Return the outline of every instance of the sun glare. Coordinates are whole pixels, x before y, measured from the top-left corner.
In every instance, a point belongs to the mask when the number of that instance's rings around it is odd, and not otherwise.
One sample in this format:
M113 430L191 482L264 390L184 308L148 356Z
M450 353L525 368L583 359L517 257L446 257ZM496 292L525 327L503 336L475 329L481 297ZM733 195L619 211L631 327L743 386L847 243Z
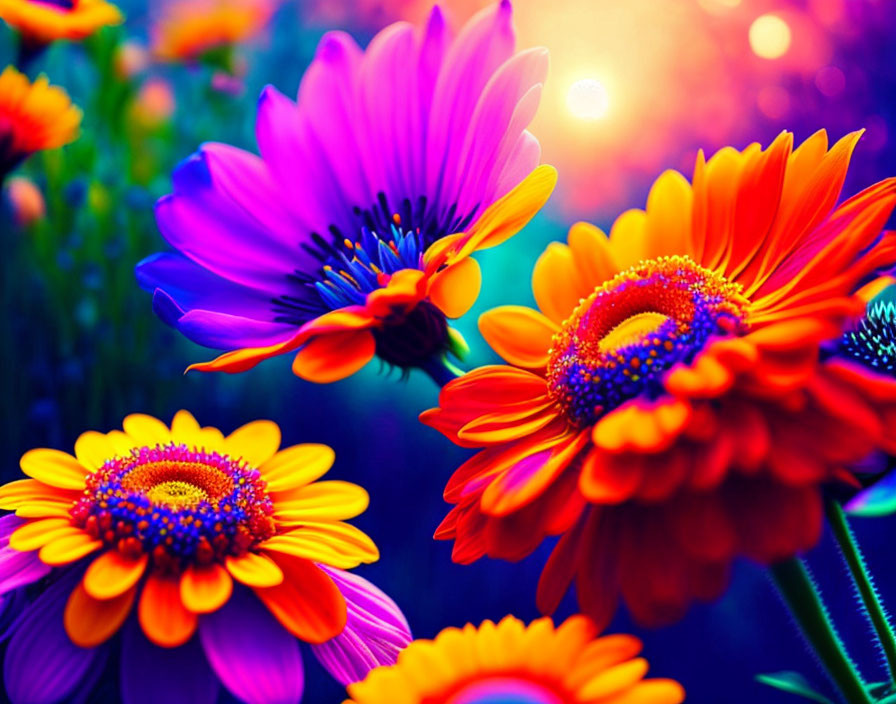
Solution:
M597 120L606 116L609 108L609 98L605 86L598 80L589 78L577 81L571 85L567 93L567 105L570 111L575 117L585 120Z
M774 59L781 57L788 51L792 39L790 27L785 20L775 14L765 14L758 17L751 25L749 29L749 43L754 53L761 58Z

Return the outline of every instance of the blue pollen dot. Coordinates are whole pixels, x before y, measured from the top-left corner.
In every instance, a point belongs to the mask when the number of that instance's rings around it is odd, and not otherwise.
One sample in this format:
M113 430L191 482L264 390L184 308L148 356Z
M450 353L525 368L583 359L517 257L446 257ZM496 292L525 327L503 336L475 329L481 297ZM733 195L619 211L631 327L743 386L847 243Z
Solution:
M353 305L363 305L368 294L382 286L381 275L387 276L403 269L423 269L424 245L422 235L416 230L405 231L394 222L384 236L362 226L360 241L354 242L347 240L343 243L348 252L339 251L323 265L323 280L315 282L314 287L326 306L332 310Z
M864 317L858 324L855 329L844 334L840 346L842 354L859 362L876 371L892 375L896 372L896 305L891 301L878 301L869 306Z

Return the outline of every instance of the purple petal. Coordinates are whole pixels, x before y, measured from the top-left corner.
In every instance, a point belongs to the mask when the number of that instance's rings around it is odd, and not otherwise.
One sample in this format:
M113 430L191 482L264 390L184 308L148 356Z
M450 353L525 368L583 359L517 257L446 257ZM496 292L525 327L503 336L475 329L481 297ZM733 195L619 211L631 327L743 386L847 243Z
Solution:
M136 619L131 618L122 631L121 675L122 701L126 704L215 704L220 686L206 659L196 636L178 648L160 648L147 640Z
M426 150L428 158L427 193L445 206L454 203L460 184L467 176L461 169L461 152L470 127L472 116L481 94L495 71L512 56L515 44L511 6L507 0L502 1L483 10L466 24L446 54L435 88Z
M273 322L275 315L271 302L274 291L256 289L240 285L214 274L178 253L165 252L155 254L141 261L135 269L138 284L145 290L151 293L161 288L182 311L196 309L226 313L264 321ZM288 292L285 278L278 293Z
M19 518L14 514L11 513L0 517L0 547L4 547L8 544L11 534L19 527L25 523L24 519Z
M343 236L354 236L358 222L352 211L355 206L368 207L367 197L351 192L359 187L344 174L357 174L360 170L357 153L352 153L350 146L354 138L351 132L342 132L323 141L311 120L311 113L304 110L300 111L295 103L269 85L263 92L259 101L256 125L256 136L260 151L281 188L281 196L299 210L304 227L293 232L295 242L305 241L312 231L329 238L331 225L341 229ZM331 142L342 140L345 153L331 153ZM313 260L315 267L320 263L306 254L309 263L300 264L302 268L308 268Z
M336 583L346 600L348 615L346 627L340 635L323 644L311 646L313 653L323 665L341 684L346 685L364 679L369 671L378 666L395 664L399 652L412 640L409 626L401 611L392 599L368 581L352 573L320 565Z
M249 589L236 587L230 599L221 609L201 617L199 631L200 639L209 662L222 683L235 697L250 704L287 704L300 701L304 684L302 664L298 642L276 619Z
M101 660L100 648L86 649L74 645L68 637L63 626L63 612L69 596L82 574L81 569L69 569L28 607L17 622L4 660L4 680L8 695L13 704L50 704L66 699Z
M51 571L51 567L39 560L37 552L21 552L5 546L0 551L0 596L17 588L33 583L44 577Z
M284 200L264 163L257 156L225 145L209 144L181 164L173 175L174 193L161 199L156 206L156 219L160 232L172 247L215 274L239 284L263 291L280 292L286 276L304 265L318 265L317 260L299 248L300 225L284 208Z
M296 333L297 326L291 324L267 322L229 314L204 310L192 310L185 312L161 289L156 289L153 296L153 310L165 323L177 329L189 339L206 347L223 350L230 350L246 347L261 347L275 344L284 341Z
M496 191L496 183L501 171L510 158L520 136L534 117L540 101L542 86L547 76L548 64L548 53L546 49L536 48L517 54L502 65L488 83L476 107L465 144L463 172L471 176L462 180L457 200L461 212L468 212L484 200L489 203L505 194ZM538 162L532 164L533 170Z

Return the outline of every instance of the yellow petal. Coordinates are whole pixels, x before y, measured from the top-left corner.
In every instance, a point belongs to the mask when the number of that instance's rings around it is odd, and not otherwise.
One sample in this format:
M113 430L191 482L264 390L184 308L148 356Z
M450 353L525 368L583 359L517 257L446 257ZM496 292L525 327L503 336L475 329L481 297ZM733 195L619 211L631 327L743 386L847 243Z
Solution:
M106 435L95 431L88 431L79 435L74 448L76 457L84 466L92 472L100 468L106 461L115 457L118 453L114 444Z
M188 610L194 613L209 613L215 611L225 604L232 594L233 583L228 570L216 563L201 567L194 565L189 566L182 575L180 581L180 597L183 604Z
M88 472L87 468L70 455L60 451L49 449L34 449L25 453L20 460L21 469L27 475L45 484L63 489L82 490L85 486L85 476Z
M192 414L185 410L179 410L172 419L171 428L171 433L173 440L177 443L195 447L199 447L200 426Z
M78 532L58 537L42 547L38 555L39 559L46 564L56 566L64 565L75 561L101 548L103 544L101 541L93 539L90 535L79 529L74 529Z
M29 522L15 530L10 537L9 545L12 549L23 552L36 550L59 536L75 534L82 531L72 525L70 520L66 518L47 518Z
M284 574L275 561L263 554L249 552L239 557L228 556L225 561L226 568L235 579L247 586L261 588L277 586L284 580Z
M276 492L284 491L305 485L316 480L331 468L335 459L335 453L330 447L320 444L309 443L292 446L281 451L276 454L258 468L267 485L269 491Z
M225 448L230 457L244 459L249 465L256 468L271 458L276 453L281 441L281 433L277 424L267 420L259 420L248 423L239 428L225 438Z
M134 446L144 446L151 447L169 444L172 440L171 433L168 427L161 421L151 416L143 414L131 414L124 419L123 424L124 431L134 440Z
M354 517L365 511L369 503L369 495L363 488L355 484L343 481L323 481L310 484L289 493L289 500L276 500L274 517L280 520L292 522L302 522L320 520L341 520Z

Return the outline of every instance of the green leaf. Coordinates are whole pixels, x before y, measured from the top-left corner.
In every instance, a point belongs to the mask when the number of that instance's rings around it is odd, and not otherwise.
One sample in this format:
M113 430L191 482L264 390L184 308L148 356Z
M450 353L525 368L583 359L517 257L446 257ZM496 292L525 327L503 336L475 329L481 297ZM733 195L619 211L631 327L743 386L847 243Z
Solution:
M756 676L756 680L763 684L767 685L786 692L791 693L821 704L833 704L833 702L821 694L813 690L806 679L800 674L796 672L786 671L770 674L761 674Z

